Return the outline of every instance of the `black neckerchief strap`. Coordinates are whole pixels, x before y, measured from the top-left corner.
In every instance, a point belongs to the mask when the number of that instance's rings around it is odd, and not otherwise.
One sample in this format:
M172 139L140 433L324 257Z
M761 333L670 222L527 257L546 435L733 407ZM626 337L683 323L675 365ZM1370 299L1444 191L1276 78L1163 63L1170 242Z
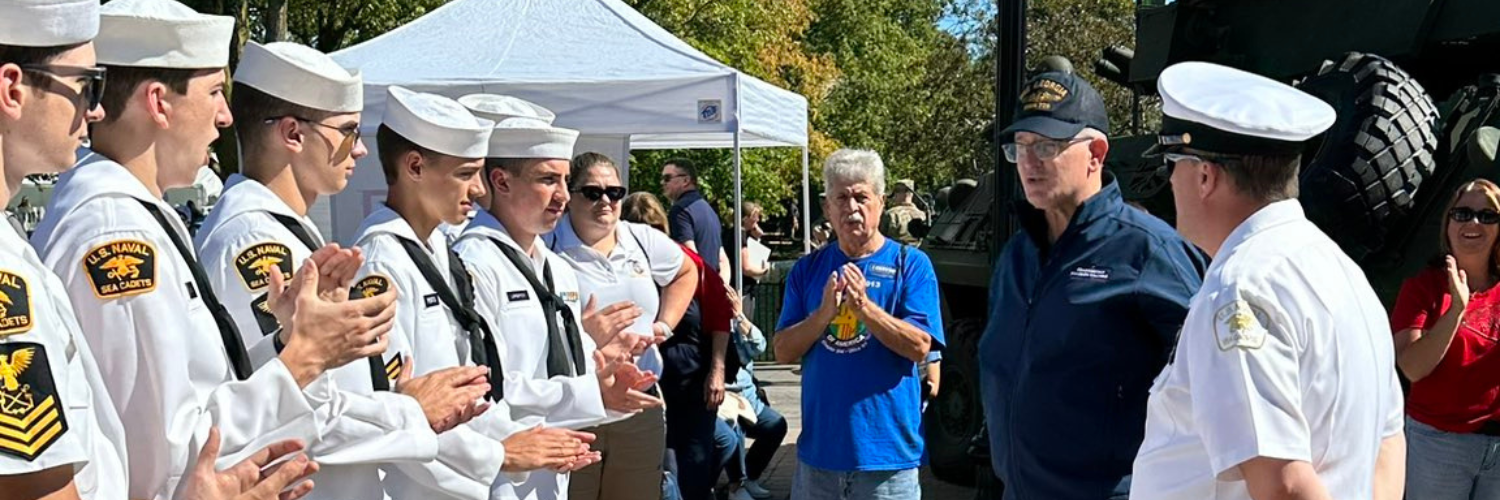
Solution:
M490 370L488 378L492 388L487 397L492 401L500 401L503 397L503 371L495 339L486 321L474 310L472 286L466 270L458 256L449 249L450 276L462 291L462 295L456 295L443 278L426 252L419 244L406 238L396 237L416 265L423 276L468 335L472 360L478 366L487 366Z
M319 238L315 238L297 218L272 212L267 212L289 231L310 251L316 251L322 247Z
M201 266L196 260L192 252L158 206L149 201L137 199L146 210L153 216L168 235L178 254L182 256L190 270L196 287L216 324L231 367L238 380L247 380L253 371L239 331L228 312L216 296Z
M555 288L549 262L544 263L543 275L546 282L545 287L538 279L531 267L529 258L522 255L520 251L494 238L489 238L526 279L535 293L542 307L548 332L548 376L576 376L587 372L577 319L564 300L553 292ZM560 313L562 317L566 334L565 339L560 334L557 318ZM562 346L564 339L567 343L567 347Z

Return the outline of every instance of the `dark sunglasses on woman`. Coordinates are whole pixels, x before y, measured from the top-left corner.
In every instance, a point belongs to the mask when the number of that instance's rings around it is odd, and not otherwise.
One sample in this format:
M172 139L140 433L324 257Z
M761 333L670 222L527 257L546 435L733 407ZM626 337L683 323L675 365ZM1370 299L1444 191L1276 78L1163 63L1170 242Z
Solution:
M611 202L616 202L622 200L627 191L625 187L621 186L583 186L574 190L573 193L580 194L589 201L598 201L603 197L607 196Z
M1453 209L1449 212L1449 216L1454 222L1465 223L1476 220L1481 224L1488 225L1494 225L1500 222L1500 212L1487 209L1477 211L1473 209L1465 207L1458 207Z

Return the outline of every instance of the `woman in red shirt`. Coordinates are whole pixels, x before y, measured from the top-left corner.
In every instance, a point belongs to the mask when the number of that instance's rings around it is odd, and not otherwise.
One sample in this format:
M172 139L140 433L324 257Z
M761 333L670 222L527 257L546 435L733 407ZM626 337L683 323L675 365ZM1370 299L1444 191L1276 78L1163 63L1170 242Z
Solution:
M1407 401L1407 498L1427 500L1466 499L1500 499L1500 469L1490 467L1500 451L1500 354L1496 348L1500 333L1500 292L1494 289L1500 275L1500 251L1497 247L1500 219L1500 185L1479 178L1460 187L1450 201L1442 233L1442 260L1404 282L1391 318L1399 369L1412 382Z

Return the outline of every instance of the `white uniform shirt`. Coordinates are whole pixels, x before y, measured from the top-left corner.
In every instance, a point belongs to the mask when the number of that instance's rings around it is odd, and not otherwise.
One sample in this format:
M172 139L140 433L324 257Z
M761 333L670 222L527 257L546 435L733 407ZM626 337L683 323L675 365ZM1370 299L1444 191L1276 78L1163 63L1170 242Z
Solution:
M89 347L78 325L72 307L62 285L19 234L0 227L0 350L10 374L0 384L0 475L21 475L63 466L73 467L75 484L83 500L122 500L126 498L125 436Z
M236 381L216 324L185 262L165 230L140 203L153 203L186 242L187 231L171 209L122 166L93 153L60 178L44 218L32 237L33 246L64 284L113 403L126 430L131 499L164 499L172 496L200 450L212 424L220 426L222 439L221 467L232 464L267 445L286 438L299 438L313 443L329 418L325 405L331 397L330 383L315 381L302 390L280 360L274 360L245 381Z
M642 308L643 313L628 330L643 335L651 335L660 309L661 298L659 288L670 284L679 273L687 256L668 235L647 225L619 221L616 226L616 247L606 256L582 243L573 228L569 214L564 216L553 232L544 239L548 248L564 258L576 270L580 286L587 294L581 299L585 305L591 297L599 309L621 301L632 302ZM653 346L637 359L638 366L659 376L663 373L659 349Z
M1238 466L1256 456L1310 462L1327 490L1337 499L1370 499L1374 466L1381 441L1402 431L1402 397L1394 369L1394 348L1384 310L1360 269L1327 237L1308 221L1296 200L1267 205L1235 229L1225 241L1192 302L1173 358L1151 388L1144 441L1134 464L1131 497L1156 500L1250 499Z
M499 342L502 364L506 372L504 394L514 420L528 427L539 425L577 429L600 424L607 418L593 361L594 341L583 329L577 277L567 263L544 247L539 236L533 244L534 255L527 259L533 273L546 286L542 262L550 264L555 294L563 298L579 322L579 333L585 362L580 376L548 377L548 330L540 299L527 280L496 246L497 242L508 246L525 255L501 223L487 211L480 210L460 236L455 247L472 272L477 293L476 309L489 323ZM525 484L497 482L493 498L567 499L568 475L544 471L533 471ZM567 333L559 313L556 322L559 334Z
M469 337L401 245L400 239L421 243L438 271L452 290L446 236L437 230L420 239L409 224L389 207L382 206L366 218L354 239L366 258L356 283L360 284L383 278L398 290L397 310L391 344L410 345L414 377L446 368L473 364ZM489 498L491 487L497 480L525 481L527 474L501 474L504 457L503 439L525 427L511 420L510 411L505 401L498 401L481 416L438 436L439 448L437 459L425 464L405 463L386 468L386 493L394 500L464 499L475 500Z
M321 247L322 241L315 226L297 214L263 184L237 174L230 177L228 187L197 233L197 249L211 285L235 320L255 367L260 367L277 355L270 334L276 327L274 317L266 324L267 313L254 311L266 294L268 280L262 270L279 265L289 279L295 265L302 263L313 251L272 214L290 217ZM334 379L334 400L330 411L337 416L318 442L310 443L309 455L323 467L315 477L317 486L307 498L314 500L380 500L383 496L379 473L381 463L408 461L425 462L435 459L439 445L420 405L412 398L392 392L373 390L369 360L358 360L323 374ZM399 343L382 362L382 366L399 366L402 339L391 339Z

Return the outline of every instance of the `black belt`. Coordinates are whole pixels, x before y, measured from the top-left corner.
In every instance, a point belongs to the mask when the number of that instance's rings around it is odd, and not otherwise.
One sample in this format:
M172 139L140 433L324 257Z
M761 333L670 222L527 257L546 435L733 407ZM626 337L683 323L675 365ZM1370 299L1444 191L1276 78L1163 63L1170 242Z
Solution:
M1477 434L1489 436L1500 437L1500 422L1490 420L1492 421L1487 421L1479 428L1472 432Z

